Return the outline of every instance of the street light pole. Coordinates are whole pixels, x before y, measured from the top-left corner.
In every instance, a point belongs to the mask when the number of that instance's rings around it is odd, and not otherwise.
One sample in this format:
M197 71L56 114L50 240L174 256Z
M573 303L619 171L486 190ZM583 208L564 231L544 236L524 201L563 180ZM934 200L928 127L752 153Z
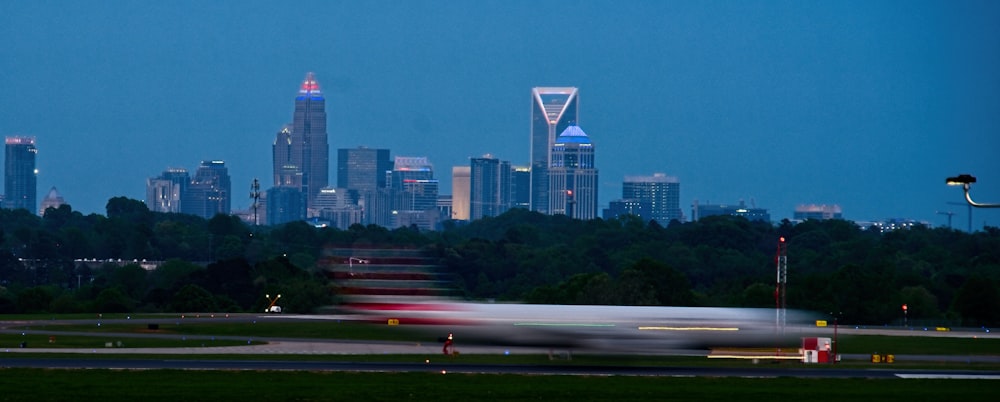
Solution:
M969 192L971 184L977 181L976 177L968 174L959 174L961 175L946 178L946 184L953 186L962 186L967 203L972 207L985 208L1000 208L1000 204L990 203L978 203L972 200Z

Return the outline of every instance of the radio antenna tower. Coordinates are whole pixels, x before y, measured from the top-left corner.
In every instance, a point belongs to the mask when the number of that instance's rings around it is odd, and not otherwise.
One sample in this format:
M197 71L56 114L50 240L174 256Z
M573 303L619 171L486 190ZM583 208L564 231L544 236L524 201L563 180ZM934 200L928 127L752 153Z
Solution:
M776 314L776 328L779 334L783 334L786 321L786 296L787 274L787 245L784 237L780 237L777 247L776 258L776 270L777 276L775 292Z
M258 202L260 198L260 188L258 179L254 177L251 187L250 197L253 201L253 213L254 225L256 226L259 224L258 219Z

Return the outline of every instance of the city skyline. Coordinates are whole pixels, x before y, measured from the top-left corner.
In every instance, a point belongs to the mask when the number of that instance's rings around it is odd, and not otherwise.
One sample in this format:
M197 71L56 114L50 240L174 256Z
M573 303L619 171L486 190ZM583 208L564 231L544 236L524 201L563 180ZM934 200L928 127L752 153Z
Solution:
M84 4L10 2L0 5L0 134L37 138L38 189L56 188L75 211L103 214L106 201L119 195L143 200L145 180L174 165L194 166L200 160L224 160L232 177L234 209L249 209L253 201L242 195L255 177L270 182L272 142L292 111L290 85L312 70L324 85L331 148L385 148L397 155L426 155L440 173L468 163L470 157L490 153L517 166L529 164L530 111L526 97L536 87L579 87L583 125L599 148L601 207L619 196L624 176L663 172L683 182L680 207L687 212L695 199L704 204L752 202L769 210L774 221L791 217L796 205L839 204L846 219L863 221L899 217L946 225L949 219L937 212L953 212L957 228L964 228L966 210L960 189L944 186L944 178L966 172L978 177L971 196L983 202L1000 202L1000 112L1000 26L1000 5L990 2L914 1L904 7L889 1L850 3L792 2L589 2L566 8L564 2L485 2L469 5L436 2L280 5L257 1L245 7L179 1L154 5L104 1ZM973 226L1000 224L998 210L973 210ZM297 19L306 8L315 21L292 29L273 22ZM440 176L442 195L451 193L449 178Z

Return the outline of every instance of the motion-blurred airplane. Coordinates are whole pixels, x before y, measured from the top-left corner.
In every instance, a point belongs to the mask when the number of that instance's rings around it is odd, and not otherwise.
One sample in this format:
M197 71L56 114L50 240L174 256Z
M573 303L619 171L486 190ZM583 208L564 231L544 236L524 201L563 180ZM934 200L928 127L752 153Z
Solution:
M473 342L493 344L619 350L685 349L730 346L770 346L797 339L806 333L814 317L804 312L788 310L780 326L774 309L691 307L573 305L549 305L474 303L443 301L427 301L415 302L407 300L400 302L355 302L344 306L346 312L357 314L365 321L409 326L441 335L452 333L464 343Z

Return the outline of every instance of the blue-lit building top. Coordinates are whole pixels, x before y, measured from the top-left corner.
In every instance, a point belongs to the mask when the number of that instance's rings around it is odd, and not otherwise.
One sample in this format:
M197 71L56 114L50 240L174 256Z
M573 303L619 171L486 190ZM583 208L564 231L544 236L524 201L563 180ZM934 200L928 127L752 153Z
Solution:
M597 218L598 181L598 172L595 166L595 154L594 147L589 137L579 126L570 125L556 139L552 147L551 163L548 174L549 188L548 194L549 200L548 214L564 214L576 219L587 220Z

